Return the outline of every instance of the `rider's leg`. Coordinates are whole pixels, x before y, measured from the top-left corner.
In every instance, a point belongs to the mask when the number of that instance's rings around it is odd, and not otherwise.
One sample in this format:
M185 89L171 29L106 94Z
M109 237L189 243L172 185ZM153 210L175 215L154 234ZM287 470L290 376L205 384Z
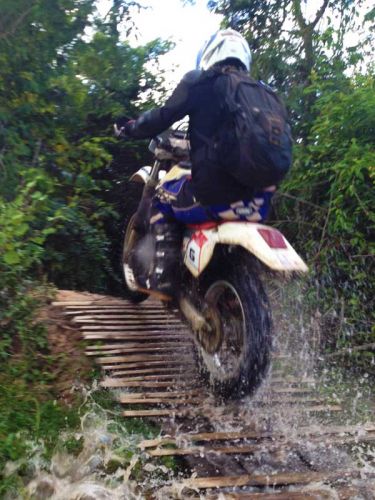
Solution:
M184 184L190 179L186 176L175 181L165 183L161 185L153 199L152 203L150 223L150 232L153 237L154 245L154 256L150 270L149 279L147 284L148 288L159 291L166 295L175 296L178 294L181 280L181 255L182 233L182 225L175 219L172 207L176 200L185 197L185 204L191 204L192 200L189 194L184 196Z
M177 295L180 287L181 277L181 247L182 233L180 225L174 221L171 220L151 225L151 233L154 238L154 256L149 279L149 287L154 290L157 290L167 295L173 296Z

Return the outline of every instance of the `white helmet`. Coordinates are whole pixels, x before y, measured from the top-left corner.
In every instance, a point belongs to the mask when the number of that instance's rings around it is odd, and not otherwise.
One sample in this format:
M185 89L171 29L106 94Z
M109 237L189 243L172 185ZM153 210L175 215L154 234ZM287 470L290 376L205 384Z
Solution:
M234 30L230 29L225 29L217 32L204 44L197 56L197 69L207 70L210 67L217 63L229 58L233 58L239 60L249 72L251 61L251 54L249 46L247 42L241 34Z

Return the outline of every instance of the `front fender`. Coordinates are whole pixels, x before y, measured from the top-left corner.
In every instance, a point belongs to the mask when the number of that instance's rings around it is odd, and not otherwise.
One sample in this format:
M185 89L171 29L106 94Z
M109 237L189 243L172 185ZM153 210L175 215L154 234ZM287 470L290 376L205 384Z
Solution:
M142 183L146 184L149 179L152 167L150 166L143 166L129 178L130 183L131 182Z
M198 277L207 266L211 260L216 244L237 245L243 247L257 258L271 270L282 272L289 272L293 271L302 272L308 272L308 267L282 234L278 230L261 224L245 222L225 222L212 229L204 229L195 231L189 238L185 238L184 251L184 262L194 277Z

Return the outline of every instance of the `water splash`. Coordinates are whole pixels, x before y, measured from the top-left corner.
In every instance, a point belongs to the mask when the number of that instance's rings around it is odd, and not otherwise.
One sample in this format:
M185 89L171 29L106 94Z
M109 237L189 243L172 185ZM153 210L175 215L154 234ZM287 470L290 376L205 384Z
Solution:
M14 473L26 463L32 472L23 494L27 498L62 500L136 500L145 498L145 493L148 489L160 486L163 481L174 473L162 464L154 465L147 462L147 457L139 452L138 444L146 436L157 435L157 431L150 426L140 425L138 429L128 429L120 411L111 411L103 408L96 400L98 390L94 383L94 388L86 391L85 400L81 408L80 428L75 431L63 432L59 437L50 461L45 459L45 448L42 442L34 443L31 458L16 462L8 462L5 472L6 476ZM7 500L21 498L19 490L8 493Z
M271 297L275 323L277 327L274 350L280 357L275 359L267 378L255 396L238 403L217 404L212 397L207 398L202 412L208 417L212 431L239 431L252 428L256 422L256 431L268 431L284 435L295 441L301 440L298 450L280 449L276 454L270 454L266 448L255 453L249 466L254 473L270 473L287 468L296 470L304 464L311 468L336 468L338 464L349 466L355 462L360 465L364 477L375 469L375 453L370 446L357 444L352 447L351 454L333 447L324 447L308 439L298 438L298 431L303 426L319 429L324 424L359 424L371 419L373 412L372 383L365 374L356 379L350 378L339 367L324 366L319 351L323 336L321 316L318 310L309 309L305 303L306 290L303 283L291 282L278 287L274 282ZM104 410L95 400L96 386L88 392L81 410L81 425L79 431L61 434L50 462L45 460L43 443L33 443L32 463L33 477L26 486L27 495L40 499L47 498L58 500L141 499L151 490L157 499L167 498L163 485L167 482L169 490L173 487L175 476L173 470L160 463L149 462L138 450L137 445L145 437L145 430L129 431L119 421L120 412ZM287 387L289 376L302 382L315 379L307 384L332 403L341 403L345 411L320 416L309 413L302 405L301 411L292 413L290 404L282 401L276 405L272 389L275 378L282 378ZM225 463L209 456L208 462L218 473L225 472ZM21 463L7 463L7 474L14 473ZM189 432L199 432L201 423L198 418L189 428ZM78 450L74 453L69 452L66 445L70 442ZM336 498L335 492L327 487L327 498ZM182 424L176 421L175 432L179 431ZM183 492L174 490L177 499ZM8 498L20 498L18 494Z

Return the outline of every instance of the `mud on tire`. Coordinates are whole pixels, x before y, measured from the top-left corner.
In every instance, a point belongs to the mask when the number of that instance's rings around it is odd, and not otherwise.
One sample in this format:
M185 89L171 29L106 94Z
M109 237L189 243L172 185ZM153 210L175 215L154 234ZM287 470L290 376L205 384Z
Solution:
M272 327L271 312L268 299L258 274L257 263L253 257L241 249L236 249L231 253L227 246L218 254L203 277L201 284L204 301L213 304L218 310L222 325L223 339L219 348L215 354L210 354L197 344L197 352L198 364L202 375L209 383L214 394L226 398L238 398L252 393L258 386L266 374L269 364L272 341Z
M131 243L132 233L132 227L134 219L134 215L130 216L125 223L123 235L123 239L120 266L121 264L123 287L123 296L129 300L135 303L139 303L146 300L149 296L149 295L133 289L129 285L129 276L125 276L127 272L131 272L129 267L127 269L127 261L126 254L128 247Z

